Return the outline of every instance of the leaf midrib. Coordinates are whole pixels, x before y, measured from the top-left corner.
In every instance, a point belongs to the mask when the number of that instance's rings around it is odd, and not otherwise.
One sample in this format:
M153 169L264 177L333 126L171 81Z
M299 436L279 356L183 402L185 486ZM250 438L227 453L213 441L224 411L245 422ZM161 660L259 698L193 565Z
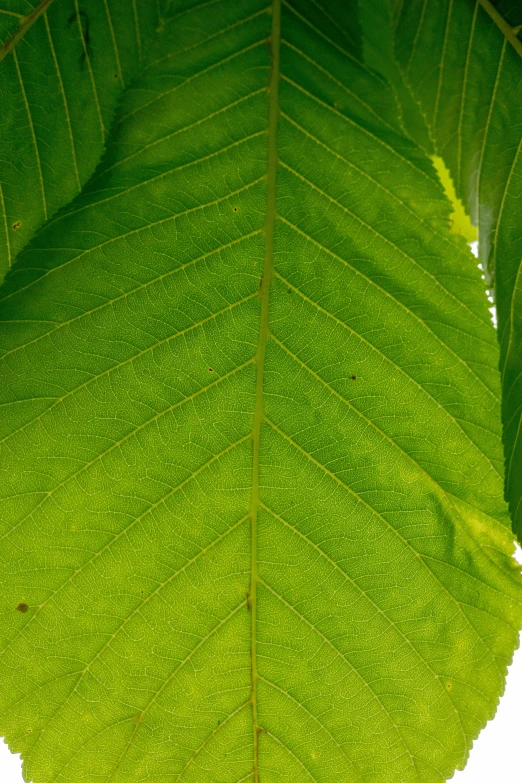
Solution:
M251 567L250 584L247 602L251 615L251 698L253 730L254 771L254 783L259 783L259 734L261 730L258 721L257 696L257 684L259 677L257 669L257 587L259 580L257 554L257 521L260 504L259 489L260 447L261 431L264 419L264 369L267 343L269 338L269 303L270 289L274 268L274 234L276 219L276 179L278 162L277 145L277 130L279 110L278 90L279 86L281 28L281 0L272 0L272 26L270 38L267 42L271 59L271 68L268 86L269 102L269 110L267 136L267 201L265 227L265 246L264 263L259 292L261 304L259 339L256 357L257 370L255 406L252 434L253 446L252 475L252 488L250 512L251 526Z

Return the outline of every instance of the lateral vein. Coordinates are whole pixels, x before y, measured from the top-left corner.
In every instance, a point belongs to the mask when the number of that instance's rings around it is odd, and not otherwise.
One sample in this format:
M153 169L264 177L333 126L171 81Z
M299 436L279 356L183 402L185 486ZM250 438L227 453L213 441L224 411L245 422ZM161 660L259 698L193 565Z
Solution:
M43 0L31 13L24 17L20 17L20 26L17 31L3 46L0 50L0 62L10 52L25 35L30 28L46 10L53 0ZM10 13L6 11L3 13Z
M518 28L512 28L504 18L497 10L489 0L478 0L481 6L497 26L506 39L520 56L522 56L522 42L518 37Z

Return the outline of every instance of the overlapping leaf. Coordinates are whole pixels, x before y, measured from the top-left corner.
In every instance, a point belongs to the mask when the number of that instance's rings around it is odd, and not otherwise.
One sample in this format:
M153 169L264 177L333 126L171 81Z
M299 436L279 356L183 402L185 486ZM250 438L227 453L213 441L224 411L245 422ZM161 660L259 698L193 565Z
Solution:
M121 89L138 70L144 50L160 22L161 8L158 2L140 2L128 0L43 0L39 4L32 0L4 0L0 13L0 101L2 108L0 135L0 282L36 229L79 192L99 162Z
M1 374L2 591L0 725L14 750L23 752L26 778L39 783L193 782L440 783L464 763L472 741L495 709L522 620L522 593L502 490L502 462L496 342L480 275L463 240L449 234L448 205L429 160L401 133L396 96L358 60L334 0L323 9L313 0L267 7L260 0L176 4L137 78L124 94L102 164L80 196L39 232L2 287Z
M522 41L516 36L522 22L521 4L507 0L494 6L487 0L478 0L456 3L451 0L435 4L406 0L396 21L396 54L402 73L420 104L438 153L444 158L453 176L458 194L465 202L479 228L479 252L488 280L494 289L498 315L503 391L504 440L506 456L506 492L511 508L514 529L522 541L522 345L521 316L522 242L520 228L520 207L522 192ZM422 132L415 136L423 144Z

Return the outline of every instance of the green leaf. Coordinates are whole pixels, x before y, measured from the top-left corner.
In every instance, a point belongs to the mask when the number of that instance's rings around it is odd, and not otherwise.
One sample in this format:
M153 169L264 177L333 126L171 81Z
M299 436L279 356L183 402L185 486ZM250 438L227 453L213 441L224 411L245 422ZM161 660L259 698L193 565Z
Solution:
M91 175L100 159L115 107L125 83L130 81L138 69L143 53L159 22L158 3L123 0L90 0L87 5L77 0L30 0L4 0L0 9L0 103L2 110L0 139L0 282L36 229L79 192Z
M429 158L402 133L396 92L357 59L356 25L334 0L323 8L313 0L267 7L259 0L172 3L170 14L122 98L102 162L82 193L43 227L24 250L1 290L1 593L0 730L23 757L25 778L39 783L239 783L363 783L441 783L463 766L473 740L495 711L522 622L522 585L504 499L497 344L479 271L463 238L450 233L450 207Z
M415 95L395 59L395 31L398 13L393 0L382 2L360 3L358 11L361 26L364 31L363 40L363 59L387 79L394 93L398 106L401 125L405 134L416 140L429 154L433 155L433 145L426 124Z
M468 243L477 242L477 232L476 227L472 225L461 201L456 195L454 185L449 172L441 158L435 156L432 158L433 163L445 192L453 207L453 211L450 216L451 226L451 232L462 235Z
M489 283L494 288L498 317L503 396L504 439L506 460L506 496L510 504L514 530L522 542L522 335L519 318L522 271L522 254L518 212L522 189L522 42L517 35L522 23L522 10L519 2L508 0L494 5L488 0L456 4L449 0L441 4L421 4L414 0L404 0L396 30L396 54L402 73L420 104L437 151L451 171L458 197L462 198L479 230L479 254ZM379 67L376 57L368 56L368 60ZM415 136L423 144L423 131Z
M510 505L514 530L522 542L522 238L520 232L520 217L519 206L522 189L522 142L514 159L511 175L505 187L494 248L497 256L496 276L497 307L499 322L499 338L501 345L500 365L502 374L504 437L506 460L506 495Z

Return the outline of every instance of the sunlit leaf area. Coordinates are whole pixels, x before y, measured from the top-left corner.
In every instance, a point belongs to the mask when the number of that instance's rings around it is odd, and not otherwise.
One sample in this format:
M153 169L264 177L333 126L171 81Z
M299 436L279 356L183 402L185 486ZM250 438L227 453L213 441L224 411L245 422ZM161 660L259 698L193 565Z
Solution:
M522 17L520 0L234 0L0 0L0 730L26 783L445 783L481 783L465 769L474 742L497 711L522 626L522 577L515 543L522 540Z

